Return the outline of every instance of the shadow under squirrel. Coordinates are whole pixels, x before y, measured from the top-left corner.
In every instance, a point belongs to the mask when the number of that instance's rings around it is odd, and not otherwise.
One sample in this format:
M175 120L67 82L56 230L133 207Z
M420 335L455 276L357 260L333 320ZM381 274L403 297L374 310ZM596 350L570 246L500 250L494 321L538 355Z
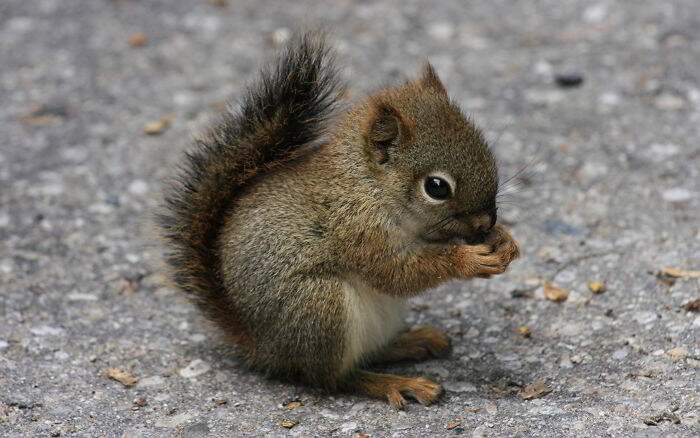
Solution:
M404 360L421 360L446 354L451 344L445 333L429 326L405 331L404 320L407 299L453 278L487 277L502 273L519 254L518 245L502 225L496 224L496 197L499 185L496 162L481 133L450 99L433 68L428 63L419 79L379 91L352 106L344 115L333 115L344 92L323 37L309 34L293 38L275 65L263 70L257 82L249 88L237 111L229 111L196 142L177 181L170 188L159 222L167 243L167 259L175 282L242 352L247 364L269 375L334 390L355 391L382 398L400 409L408 396L426 405L435 401L443 391L440 385L426 378L376 373L363 369L366 365Z

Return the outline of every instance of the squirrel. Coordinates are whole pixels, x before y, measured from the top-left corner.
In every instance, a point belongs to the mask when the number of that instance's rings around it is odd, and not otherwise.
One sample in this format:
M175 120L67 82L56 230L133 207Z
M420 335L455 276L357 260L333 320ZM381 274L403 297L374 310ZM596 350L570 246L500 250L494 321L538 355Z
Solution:
M372 365L445 356L451 348L447 334L434 327L405 328L407 299L447 281L502 274L519 253L518 244L497 220L498 171L496 161L480 130L453 104L433 67L427 63L418 79L380 90L338 113L346 92L334 63L334 55L321 34L307 33L293 37L275 63L261 70L259 79L248 88L237 110L230 109L199 138L166 195L159 222L166 245L166 260L175 282L241 352L246 364L266 375L334 391L355 392L386 400L394 407L403 408L407 396L427 406L441 396L442 386L426 377L408 377L371 371Z

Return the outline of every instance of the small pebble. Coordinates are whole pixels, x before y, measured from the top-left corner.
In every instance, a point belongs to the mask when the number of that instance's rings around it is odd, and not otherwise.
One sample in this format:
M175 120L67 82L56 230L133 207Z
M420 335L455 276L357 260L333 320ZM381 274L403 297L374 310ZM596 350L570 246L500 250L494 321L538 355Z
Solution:
M492 401L486 401L484 405L484 410L490 415L495 415L498 411L498 407L496 403Z
M679 187L675 187L664 191L662 194L662 198L666 201L674 203L685 202L691 199L693 195L690 191L684 188Z
M661 93L655 100L655 105L658 109L666 111L673 111L682 109L685 105L685 101L680 97L672 94L666 93Z
M145 397L138 397L133 400L133 404L137 407L144 407L147 405L147 401Z
M585 22L592 23L599 23L603 21L607 17L608 13L608 6L603 3L597 3L587 7L583 13L583 18Z
M221 397L213 397L212 400L214 403L215 404L218 406L226 405L228 403L228 399Z
M1 213L0 214L0 228L4 228L8 226L9 226L11 219L9 215L7 213L3 212Z
M584 80L583 75L576 73L563 73L555 75L555 81L557 85L563 88L570 88L577 87L583 84Z
M518 289L513 289L511 292L511 298L532 298L533 294L531 289L516 288Z
M681 150L680 146L676 144L670 143L653 143L648 147L648 151L653 160L659 162L668 159L668 158L678 154Z
M466 392L476 392L476 387L472 384L466 382L452 381L446 381L443 385L446 390L453 392L463 393Z
M561 357L559 367L565 369L569 369L574 367L573 363L569 355L564 353Z
M187 378L193 378L201 375L209 371L211 367L209 364L200 359L195 359L187 366L179 371L180 376Z
M274 45L279 46L284 44L288 41L291 36L290 29L282 27L277 29L273 31L271 37Z
M700 298L694 300L692 300L686 303L682 306L682 308L689 312L700 312ZM1 340L0 343L1 345Z
M451 39L454 33L454 27L450 23L444 22L438 22L432 24L428 26L427 33L434 39L440 41L447 41Z
M629 351L626 348L615 351L612 356L612 357L617 360L621 360L628 356Z
M342 433L346 434L351 432L357 429L358 427L357 423L355 422L346 422L348 423L343 423L340 427Z
M149 189L148 185L144 180L136 179L130 183L128 187L128 191L132 194L137 195L143 195L147 193Z
M39 326L29 329L33 334L37 336L57 336L63 334L63 329L49 326Z
M146 45L148 41L148 40L147 36L143 33L142 32L138 32L133 34L128 38L128 44L132 47L141 47Z

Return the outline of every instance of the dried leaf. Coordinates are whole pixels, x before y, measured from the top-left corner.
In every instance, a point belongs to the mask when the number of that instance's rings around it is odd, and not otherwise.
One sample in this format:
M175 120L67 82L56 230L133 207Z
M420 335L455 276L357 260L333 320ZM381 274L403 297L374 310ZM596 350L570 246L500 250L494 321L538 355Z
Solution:
M144 133L148 135L158 135L164 132L171 124L173 119L173 115L171 115L161 117L159 120L147 123L144 127Z
M684 358L688 356L688 351L686 348L682 347L677 347L667 351L666 353L674 362L677 361L683 360Z
M471 413L477 413L482 409L478 407L467 407L466 409L465 407L465 411Z
M144 127L144 133L148 135L159 135L167 128L167 124L162 121L164 120L157 120L159 121L148 122Z
M303 403L299 400L294 400L289 402L284 406L289 410L293 410L299 408L303 406Z
M109 368L105 370L105 375L109 378L116 381L127 387L130 387L134 385L138 382L138 378L127 372L121 369L117 368Z
M141 47L147 44L148 40L147 36L143 33L142 32L138 32L129 36L128 40L128 44L133 47Z
M447 431L448 430L451 430L461 426L461 420L459 419L454 419L456 420L449 421L446 426Z
M686 311L693 312L700 312L700 298L694 300L692 300L688 302L682 306Z
M601 294L605 292L606 290L606 284L600 281L592 281L588 283L588 289L594 294Z
M533 383L522 388L519 393L520 397L526 400L530 400L540 398L552 392L551 388L547 386L544 380L540 380Z
M285 428L290 429L297 425L298 423L299 422L294 420L288 419L284 419L279 422L279 424L280 426Z
M356 432L353 436L353 438L370 438L370 435L364 432Z
M21 122L27 125L36 126L46 126L56 124L68 116L69 109L65 105L59 103L34 105L29 112L20 118Z
M662 269L659 273L660 276L664 276L674 278L700 278L700 271L696 270L685 270L677 268L671 267L667 267Z
M557 287L548 282L544 284L544 295L546 299L556 302L562 302L567 300L569 293L567 290Z
M646 425L655 426L664 421L668 421L678 425L681 421L680 419L675 413L669 412L665 412L643 419L643 420Z
M532 333L530 328L528 326L522 325L524 326L521 326L516 329L517 333L526 338L528 338L530 337Z

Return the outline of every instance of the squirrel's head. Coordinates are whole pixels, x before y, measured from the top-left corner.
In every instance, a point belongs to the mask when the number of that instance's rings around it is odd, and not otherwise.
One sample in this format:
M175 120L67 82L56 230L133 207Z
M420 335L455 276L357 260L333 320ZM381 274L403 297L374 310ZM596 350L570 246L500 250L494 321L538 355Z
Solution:
M399 87L381 91L369 98L363 129L364 145L372 170L383 190L393 201L404 207L400 221L410 225L411 230L417 237L430 241L443 241L461 239L471 242L480 240L496 222L496 198L499 184L496 161L480 131L449 98L443 85L432 67L428 63L419 79Z

